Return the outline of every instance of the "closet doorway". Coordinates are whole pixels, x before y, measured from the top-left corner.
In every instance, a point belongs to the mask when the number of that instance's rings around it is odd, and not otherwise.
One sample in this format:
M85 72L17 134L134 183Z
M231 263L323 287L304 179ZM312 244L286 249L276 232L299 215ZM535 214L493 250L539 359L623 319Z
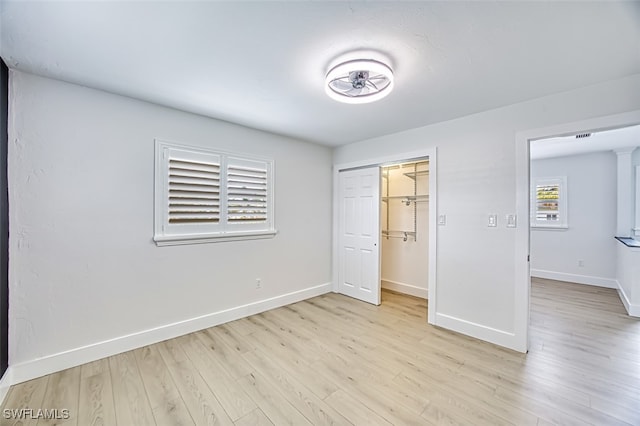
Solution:
M376 305L381 304L381 288L428 299L428 321L435 325L436 313L436 199L435 148L420 155L381 159L369 162L365 161L335 166L334 172L334 224L334 291Z
M429 160L420 160L411 162L382 166L381 171L381 287L390 290L427 299L428 289L428 280L429 224Z

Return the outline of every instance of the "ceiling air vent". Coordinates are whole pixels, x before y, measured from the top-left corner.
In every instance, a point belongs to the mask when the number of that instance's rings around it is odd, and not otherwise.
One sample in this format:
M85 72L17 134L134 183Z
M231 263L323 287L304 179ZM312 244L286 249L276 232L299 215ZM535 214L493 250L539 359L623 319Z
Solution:
M577 134L575 137L576 139L580 139L587 138L591 136L591 133L585 133L581 134Z

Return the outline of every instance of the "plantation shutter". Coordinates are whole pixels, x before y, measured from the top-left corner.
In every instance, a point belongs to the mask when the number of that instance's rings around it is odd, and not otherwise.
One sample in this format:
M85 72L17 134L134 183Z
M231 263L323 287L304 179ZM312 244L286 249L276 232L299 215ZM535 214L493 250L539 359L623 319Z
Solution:
M189 244L264 238L270 238L276 235L273 204L273 160L240 156L201 148L191 147L156 140L154 241L159 245Z
M545 228L566 228L568 224L567 197L567 182L566 177L558 177L556 178L539 178L534 180L531 190L531 226Z
M257 229L266 228L269 221L269 186L270 166L269 162L258 161L229 157L227 161L226 187L227 193L226 201L227 213L226 217L229 225L233 226L245 223L245 228Z
M550 183L552 184L536 185L536 221L546 221L556 223L560 220L559 202L560 202L560 183Z
M220 166L219 161L200 161L171 158L169 162L168 185L168 220L169 224L190 223L219 223L220 219Z

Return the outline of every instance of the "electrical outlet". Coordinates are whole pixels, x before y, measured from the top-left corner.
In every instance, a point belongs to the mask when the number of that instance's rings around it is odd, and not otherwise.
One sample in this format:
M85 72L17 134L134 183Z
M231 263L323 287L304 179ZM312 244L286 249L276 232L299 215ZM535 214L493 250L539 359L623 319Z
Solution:
M261 278L256 278L256 289L261 289L262 287L262 285Z
M497 215L495 214L491 214L493 215L489 215L488 220L488 227L497 227Z

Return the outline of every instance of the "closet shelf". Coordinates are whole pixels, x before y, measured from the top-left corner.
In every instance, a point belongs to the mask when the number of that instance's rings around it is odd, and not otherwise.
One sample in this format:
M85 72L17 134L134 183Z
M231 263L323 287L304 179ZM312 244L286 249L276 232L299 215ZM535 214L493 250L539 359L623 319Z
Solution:
M382 230L382 236L388 238L386 239L393 238L402 238L404 242L405 240L406 242L409 236L413 237L413 238L415 242L417 233L414 231L389 230Z
M382 236L387 239L392 238L401 238L406 242L411 237L413 241L417 241L417 215L419 202L428 202L429 198L429 194L418 194L418 176L424 176L428 178L429 171L424 169L418 170L423 166L428 166L428 160L387 166L382 168L382 180L381 185L384 185L384 191L381 195L380 201L385 203L386 213L386 230L382 230ZM397 213L395 208L393 214L399 213L402 217L413 220L413 227L411 231L397 231L389 230L390 226L390 209L392 200L397 200L407 206L407 209L401 208ZM397 171L398 183L404 182L397 189L402 188L405 195L390 195L390 183L394 182L392 186L396 190L395 177L389 174L392 169ZM411 195L407 190L410 183L413 190ZM409 225L406 222L401 225L396 225L404 227Z
M412 235L412 236L416 234L417 233L413 231L397 230L382 230L382 234L386 236L387 235L394 233L398 233Z
M429 175L429 171L427 170L423 170L425 171L419 171L409 172L403 173L403 175L410 178L415 180L418 176L424 176Z
M404 195L402 196L385 196L381 197L381 201L385 202L396 199L401 200L406 204L408 205L412 202L421 202L428 201L429 199L429 195L415 195L406 196L408 195Z

